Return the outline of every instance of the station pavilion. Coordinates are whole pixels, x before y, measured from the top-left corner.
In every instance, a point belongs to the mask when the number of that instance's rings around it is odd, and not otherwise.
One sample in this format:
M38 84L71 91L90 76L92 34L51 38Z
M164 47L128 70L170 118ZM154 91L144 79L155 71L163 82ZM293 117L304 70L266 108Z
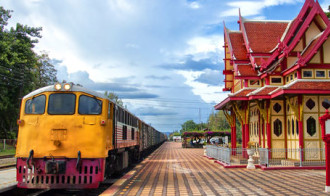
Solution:
M306 0L297 17L291 21L255 20L246 19L239 14L239 30L235 31L224 28L225 69L223 73L225 77L225 88L222 90L231 92L227 98L214 107L218 110L223 110L231 126L232 140L232 148L236 148L236 119L241 123L242 131L242 147L246 149L248 141L255 141L261 148L276 149L288 149L277 156L290 159L300 159L297 149L325 148L321 136L321 129L317 119L324 114L326 109L321 104L326 99L330 99L330 40L328 39L330 31L330 22L317 1L311 0ZM305 153L304 159L322 159L323 155L319 151L315 153Z

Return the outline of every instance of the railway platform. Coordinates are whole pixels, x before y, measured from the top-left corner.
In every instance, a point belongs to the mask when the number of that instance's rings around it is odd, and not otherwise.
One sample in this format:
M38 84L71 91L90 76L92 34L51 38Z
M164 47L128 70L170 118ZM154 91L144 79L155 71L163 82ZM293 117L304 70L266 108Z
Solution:
M146 159L138 165L131 171L121 178L100 195L158 195L255 195L328 195L324 192L325 178L325 171L321 170L278 170L264 171L260 169L251 170L240 168L226 169L210 160L204 157L204 153L203 149L182 148L180 143L170 142L166 142Z

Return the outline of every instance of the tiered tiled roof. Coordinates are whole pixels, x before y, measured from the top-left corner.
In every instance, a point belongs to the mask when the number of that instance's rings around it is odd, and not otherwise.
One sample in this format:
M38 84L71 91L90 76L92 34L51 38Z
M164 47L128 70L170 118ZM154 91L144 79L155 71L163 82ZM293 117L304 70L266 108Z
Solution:
M326 41L330 35L330 22L317 1L313 0L306 0L298 16L293 21L272 21L250 20L245 19L239 14L240 31L231 31L225 28L225 40L232 57L227 55L225 59L227 64L229 60L233 70L226 70L226 74L232 74L227 82L229 87L226 89L232 92L227 100L218 104L221 107L231 101L236 100L271 99L284 94L317 94L317 92L330 94L330 80L326 79L322 80L310 79L312 80L301 79L303 66L312 66L317 65L318 69L328 69L329 63L324 60L326 55L322 53L329 48L323 47L322 51L320 48ZM256 86L251 83L251 80L258 81L261 87L254 89L250 88ZM311 64L310 60L321 50L320 55ZM273 78L281 78L282 82L273 82ZM284 79L292 73L290 81ZM233 81L238 84L233 86ZM295 78L292 77L295 71Z
M255 21L243 20L243 24L245 29L246 35L250 49L255 53L268 53L275 48L287 27L289 23L290 22L282 21Z
M325 90L330 91L330 80L307 80L301 79L289 84L288 86L284 86L283 89L298 90L316 90L314 89L321 90Z
M265 86L261 88L250 93L249 95L259 96L270 95L270 93L274 91L274 90L278 88L279 87L269 86Z
M252 76L258 76L258 74L256 70L255 71L251 65L237 65L237 69L238 75L236 76L243 76L247 77Z
M233 94L229 94L230 97L244 97L248 95L246 94L248 94L255 90L257 88L245 88L243 89L242 89Z
M238 60L248 60L248 58L246 52L246 48L244 46L244 41L243 37L242 32L237 32L238 31L234 32L229 32L229 37L233 52L233 54L237 61Z

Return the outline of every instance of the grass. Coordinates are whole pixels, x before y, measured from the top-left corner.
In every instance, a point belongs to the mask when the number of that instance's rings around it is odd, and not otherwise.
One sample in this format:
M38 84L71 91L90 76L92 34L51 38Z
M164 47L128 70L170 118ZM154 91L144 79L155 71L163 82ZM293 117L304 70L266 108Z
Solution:
M14 148L10 148L8 145L8 149L5 150L1 149L0 150L0 156L9 155L15 155L16 151L16 149Z

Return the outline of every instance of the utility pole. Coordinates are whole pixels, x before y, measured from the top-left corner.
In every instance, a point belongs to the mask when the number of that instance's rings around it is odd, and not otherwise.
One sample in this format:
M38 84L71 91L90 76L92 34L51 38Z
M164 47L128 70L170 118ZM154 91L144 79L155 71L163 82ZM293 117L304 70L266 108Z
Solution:
M199 117L200 127L200 131L202 128L201 115L201 108L199 108Z

